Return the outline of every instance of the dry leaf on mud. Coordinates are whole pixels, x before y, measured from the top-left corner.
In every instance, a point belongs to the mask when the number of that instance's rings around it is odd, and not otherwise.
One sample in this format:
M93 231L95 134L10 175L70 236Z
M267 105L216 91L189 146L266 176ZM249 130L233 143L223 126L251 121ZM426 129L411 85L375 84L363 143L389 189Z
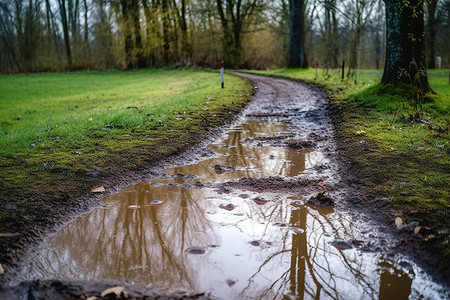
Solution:
M321 179L318 183L319 186L322 187L325 185L324 181L322 180Z
M121 293L124 291L124 287L122 286L118 286L110 288L109 288L104 291L101 293L101 297L105 297L106 296L114 293L117 297L120 297Z
M91 192L94 193L101 193L105 192L105 188L102 186L95 186L91 188Z
M414 234L417 235L422 227L421 226L417 226L414 230Z
M1 264L0 265L0 275L3 275L4 274L4 270Z
M356 131L355 134L358 135L362 135L366 134L366 131L362 130L358 130L360 131Z
M427 235L427 236L423 238L423 241L428 241L432 239L436 238L436 236L432 234L431 234Z
M398 217L395 219L395 223L397 227L401 227L403 225L403 221L402 218Z

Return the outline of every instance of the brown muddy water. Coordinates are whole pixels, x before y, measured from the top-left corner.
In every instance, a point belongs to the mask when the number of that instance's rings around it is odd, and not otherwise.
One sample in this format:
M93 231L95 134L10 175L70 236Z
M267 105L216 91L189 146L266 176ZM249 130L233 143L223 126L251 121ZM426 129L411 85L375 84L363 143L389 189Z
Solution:
M273 110L267 102L253 102L239 122L227 130L222 138L203 149L190 163L167 169L155 178L122 189L119 193L105 197L103 206L79 217L48 238L29 256L16 278L9 283L13 285L25 280L42 279L54 279L113 282L127 285L142 284L165 293L204 293L215 299L445 299L446 293L443 287L435 283L418 267L406 258L383 253L388 238L364 221L337 207L323 207L306 204L308 198L339 180L336 163L329 153L331 133L327 133L327 140L312 137L312 133L323 136L328 122L325 116L319 113L321 121L313 125L306 123L317 119L306 116L318 107L312 105L284 110L282 116L274 116ZM259 184L246 185L242 178L258 179ZM269 89L264 82L259 82L259 89ZM319 92L315 97L323 97Z

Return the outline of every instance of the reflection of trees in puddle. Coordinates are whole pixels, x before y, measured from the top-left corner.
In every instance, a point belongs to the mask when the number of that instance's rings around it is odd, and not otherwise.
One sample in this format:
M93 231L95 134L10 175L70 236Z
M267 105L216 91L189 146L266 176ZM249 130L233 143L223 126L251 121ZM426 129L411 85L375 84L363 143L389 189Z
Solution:
M259 137L272 138L281 141L285 138L279 134L293 135L288 132L290 126L286 123L249 121L229 132L226 138L218 144L214 144L209 146L212 150L221 155L219 156L204 160L192 165L189 165L168 170L169 173L196 174L202 181L226 181L238 179L242 177L257 178L262 178L272 176L280 176L293 177L298 175L308 168L310 168L324 161L323 153L315 152L311 149L290 149L283 146L283 144L276 146L266 144L260 145L246 141L250 138ZM234 167L233 171L217 174L212 168L216 165L221 165L230 167Z
M93 280L120 280L129 279L133 281L152 283L162 289L183 286L192 290L196 288L195 274L197 266L190 264L186 251L189 247L208 247L217 240L209 223L195 198L201 190L190 190L166 186L152 187L147 183L143 183L124 189L121 193L106 198L105 202L110 206L106 209L98 209L78 219L61 230L56 237L50 240L47 247L54 250L49 254L44 248L31 264L27 278L48 278L56 275L70 279ZM153 200L160 200L164 204L148 206ZM140 205L138 209L127 208L131 205Z
M354 249L342 251L335 248L329 243L334 239L353 240L358 238L357 225L332 208L317 208L301 205L294 207L284 196L274 193L263 193L247 192L247 197L239 197L241 191L222 194L207 188L187 188L162 186L153 187L150 183L142 183L122 190L119 194L104 199L109 208L96 210L70 224L46 244L50 251L43 249L31 263L24 279L53 277L58 276L70 279L89 280L127 280L140 283L150 283L153 287L161 290L182 287L194 292L211 291L213 296L230 299L280 299L287 294L297 298L329 298L333 299L366 298L388 299L394 290L399 299L411 292L411 279L400 270L385 265L376 254L364 254ZM228 211L219 208L219 204L233 202L236 206L236 210ZM186 253L192 246L206 251L199 255ZM253 201L256 195L269 201L261 206ZM235 283L231 287L226 283L231 280Z
M296 232L286 231L284 236L280 239L282 247L269 255L249 280L247 286L240 294L246 295L258 277L269 270L264 269L273 261L290 252L290 263L280 277L274 279L270 285L257 296L262 299L278 299L284 296L289 295L298 299L320 299L321 297L335 299L348 299L352 297L356 299L371 299L375 298L386 299L394 295L399 299L407 299L411 289L411 280L409 276L401 271L397 270L393 274L384 270L380 278L376 263L377 255L369 255L363 256L354 249L345 251L335 249L329 243L335 236L351 240L355 238L354 231L350 222L345 220L339 220L344 216L333 214L333 210L328 208L316 210L307 206L303 206L296 209L289 210L284 207L278 207L279 210L290 211L289 226L300 229ZM271 212L272 217L276 212Z

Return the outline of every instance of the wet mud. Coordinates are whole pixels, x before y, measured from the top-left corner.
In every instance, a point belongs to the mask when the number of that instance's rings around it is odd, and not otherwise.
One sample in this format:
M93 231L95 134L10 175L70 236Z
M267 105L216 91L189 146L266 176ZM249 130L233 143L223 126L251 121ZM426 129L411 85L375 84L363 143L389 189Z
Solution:
M27 256L16 275L7 282L7 287L0 294L25 299L30 295L51 298L66 298L111 297L103 292L115 286L120 288L112 297L134 299L156 298L164 294L169 299L294 299L302 298L331 299L413 299L420 298L443 299L449 296L447 290L410 259L392 251L396 244L390 234L378 229L371 216L350 211L340 172L342 168L336 157L336 143L326 98L323 92L316 87L288 80L243 75L257 83L258 92L237 122L227 129L222 136L198 152L190 161L155 172L152 178L127 187L103 199L103 205L77 218L49 237Z

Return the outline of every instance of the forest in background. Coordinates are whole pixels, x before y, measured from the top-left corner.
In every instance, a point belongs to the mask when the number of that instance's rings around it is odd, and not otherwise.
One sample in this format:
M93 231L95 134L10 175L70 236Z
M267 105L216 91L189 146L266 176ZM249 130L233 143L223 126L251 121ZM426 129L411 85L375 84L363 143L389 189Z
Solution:
M196 66L217 69L220 58L224 58L227 68L265 69L288 66L290 5L288 0L56 0L0 0L0 73L76 70L133 69L170 66ZM383 68L386 50L386 14L384 0L305 0L303 5L305 49L308 64L313 67L328 68L340 67L344 58L350 68ZM438 68L437 56L442 57L442 67L450 67L450 0L426 0L424 6L425 33L427 68Z

